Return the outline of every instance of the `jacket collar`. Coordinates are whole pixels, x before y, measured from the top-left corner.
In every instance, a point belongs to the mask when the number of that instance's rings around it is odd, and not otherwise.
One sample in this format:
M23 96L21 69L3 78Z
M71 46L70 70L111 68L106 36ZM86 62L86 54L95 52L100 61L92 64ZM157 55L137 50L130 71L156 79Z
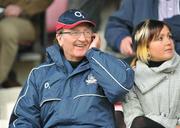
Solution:
M65 59L63 54L62 50L58 44L55 44L51 46L46 49L47 55L47 57L48 61L53 62L58 66L63 67L64 71L65 69L67 73L72 75L75 74L79 72L81 72L87 69L89 69L89 65L86 64L88 63L87 59L84 59L82 63L81 62L80 67L78 66L79 68L73 71L73 69L69 62ZM67 68L64 68L65 67Z
M180 57L175 52L175 56L172 59L165 62L158 67L154 67L150 68L145 64L140 61L137 61L137 64L135 70L135 83L138 88L139 88L142 93L145 93L154 87L163 80L167 77L167 74L174 73L176 69L176 68L180 63Z
M59 66L63 66L64 65L63 62L64 58L62 54L61 55L62 51L63 50L61 50L59 45L57 44L55 44L51 46L46 49L47 55L47 59L52 62L53 62L57 65Z

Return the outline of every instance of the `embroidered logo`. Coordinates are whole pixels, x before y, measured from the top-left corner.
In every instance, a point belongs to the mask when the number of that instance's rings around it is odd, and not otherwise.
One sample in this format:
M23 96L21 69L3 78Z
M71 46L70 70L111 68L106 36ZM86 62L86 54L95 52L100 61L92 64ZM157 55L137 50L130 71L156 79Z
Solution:
M77 17L80 17L85 18L85 16L79 11L77 11L73 14Z
M94 84L98 83L97 82L96 78L91 74L89 74L86 80L87 85Z

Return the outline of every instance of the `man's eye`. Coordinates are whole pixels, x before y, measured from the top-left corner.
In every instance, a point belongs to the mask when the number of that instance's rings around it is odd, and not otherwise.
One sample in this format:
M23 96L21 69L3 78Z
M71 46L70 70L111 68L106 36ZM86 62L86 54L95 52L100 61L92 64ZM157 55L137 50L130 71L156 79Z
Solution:
M90 32L86 32L84 33L90 35L92 33Z
M72 34L70 35L79 35L79 32L75 31L70 33Z

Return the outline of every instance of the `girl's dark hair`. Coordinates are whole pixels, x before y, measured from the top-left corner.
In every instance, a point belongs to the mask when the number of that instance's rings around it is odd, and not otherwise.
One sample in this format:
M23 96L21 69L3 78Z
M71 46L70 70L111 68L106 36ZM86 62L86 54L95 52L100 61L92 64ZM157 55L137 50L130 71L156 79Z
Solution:
M164 26L167 26L170 31L172 31L171 30L168 24L164 23L166 22L150 19L148 19L144 21L139 23L135 28L132 35L133 43L133 48L136 54L134 60L133 60L131 65L134 66L137 60L141 60L142 62L147 63L148 53L148 47L150 42L158 37L160 33Z

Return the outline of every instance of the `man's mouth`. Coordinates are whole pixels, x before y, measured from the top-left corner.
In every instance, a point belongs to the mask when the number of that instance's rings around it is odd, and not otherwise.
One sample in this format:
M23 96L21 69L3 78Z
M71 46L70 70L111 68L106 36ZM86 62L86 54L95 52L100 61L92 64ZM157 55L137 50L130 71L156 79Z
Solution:
M87 45L85 44L74 44L74 46L79 47L85 47Z

